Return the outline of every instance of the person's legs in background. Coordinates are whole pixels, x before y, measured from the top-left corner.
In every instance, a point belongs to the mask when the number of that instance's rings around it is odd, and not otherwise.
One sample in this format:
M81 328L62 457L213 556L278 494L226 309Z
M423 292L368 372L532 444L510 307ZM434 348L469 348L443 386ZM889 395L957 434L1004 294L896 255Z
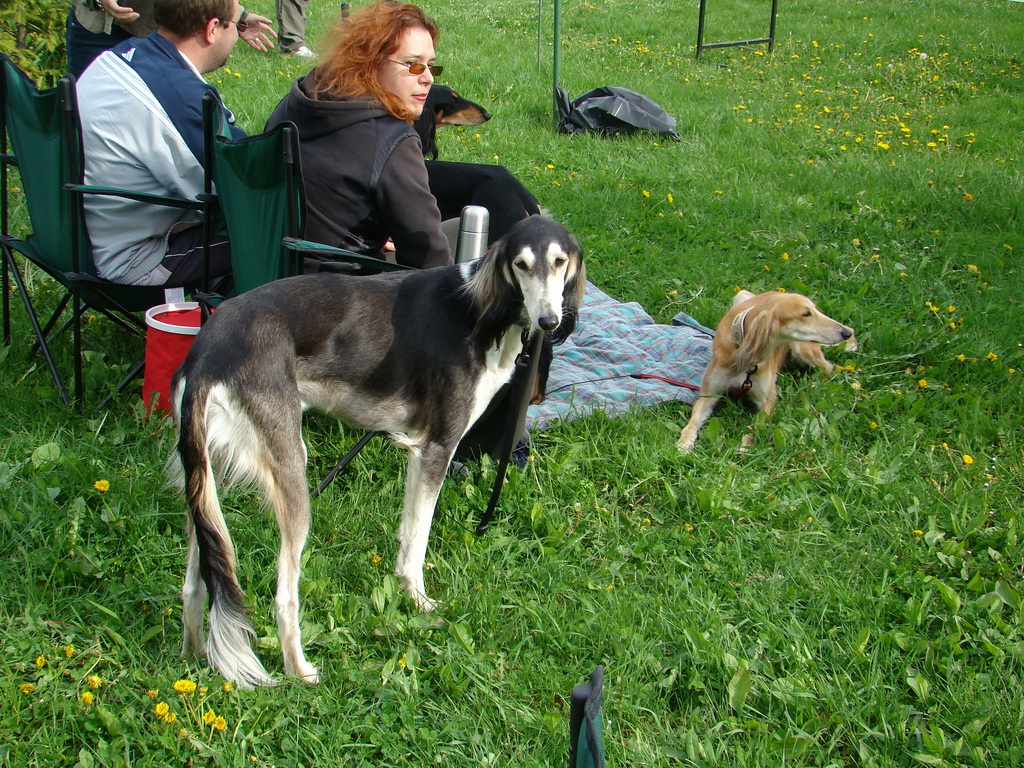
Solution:
M311 57L315 55L306 44L305 40L306 18L306 9L310 0L275 0L278 25L278 40L281 52L287 55L296 55L304 57Z
M113 25L110 34L89 32L76 18L73 7L68 16L66 31L66 46L68 62L68 72L78 80L84 71L98 55L122 42L132 36L118 25Z

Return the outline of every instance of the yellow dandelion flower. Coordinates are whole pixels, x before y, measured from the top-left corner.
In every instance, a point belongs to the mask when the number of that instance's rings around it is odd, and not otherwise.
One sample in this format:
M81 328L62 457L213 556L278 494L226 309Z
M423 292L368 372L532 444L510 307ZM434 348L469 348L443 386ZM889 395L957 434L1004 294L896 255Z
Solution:
M965 201L972 201L974 200L974 196L970 193L965 193L964 196Z
M722 195L724 194L723 190L717 189L713 191L715 195Z
M652 195L651 194L648 190L642 190L642 194L644 198L648 198Z
M962 460L965 465L971 465L974 463L974 459L971 455L963 454Z
M923 531L919 529L915 529L912 533L916 536L923 536L924 532Z
M225 718L222 716L218 716L213 723L213 728L221 732L225 730L227 724Z
M962 362L966 361L966 356L962 353L957 356L957 361Z
M91 675L86 678L87 685L92 689L98 689L102 684L101 678L97 675Z
M687 523L684 523L683 527L684 531L689 532L693 532L694 528L691 524Z
M979 268L976 265L972 264L968 264L967 269L972 272L979 272Z
M869 423L869 428L873 430L878 428L878 426L877 422L873 421Z
M93 486L97 490L102 493L104 493L108 491L110 487L109 481L102 479L94 482Z
M76 650L73 645L68 644L64 649L64 653L66 658L70 658L75 654Z
M216 718L216 713L211 709L205 712L203 716L203 721L205 725L212 725Z
M168 724L175 722L177 715L173 712L168 712L163 718L164 722Z
M546 168L550 170L554 169L555 166L554 165L549 163L549 164L546 165Z
M998 360L998 356L995 352L991 352L986 355L986 359L993 362Z
M919 388L923 389L927 387L928 383L926 379L922 379L918 381L918 384Z
M162 717L166 715L169 711L169 705L165 702L159 702L154 706L154 711L157 716Z
M670 203L670 204L674 202L674 198L672 194L668 193L666 197L667 202Z
M156 700L160 695L159 691L154 689L149 689L146 694L151 700Z
M782 253L780 258L783 260L787 261L791 258L787 252L783 252L785 253Z
M887 150L891 147L888 143L879 141L877 144L877 147L883 150Z
M955 305L949 305L946 310L950 313L955 313L957 309Z
M36 666L41 668L45 666L47 662L44 656L41 655L36 658L35 662Z
M31 683L24 683L19 686L19 691L24 694L29 694L33 693L36 689L35 685Z
M196 691L196 684L193 682L188 680L180 679L173 684L174 690L180 694L190 694Z
M226 693L232 692L231 691L233 687L232 683L228 682L225 682L222 687L222 690Z
M644 518L641 522L642 526L646 527L651 526L652 522L650 518Z
M199 693L200 697L205 697L208 691L208 687L204 686L204 687L199 688Z
M380 563L380 561L381 563L383 558L378 554L374 554L371 556L371 560L372 564L376 565Z
M93 704L94 700L94 695L90 691L86 691L82 693L81 698L82 702L87 706Z
M406 654L402 654L402 655L398 661L398 665L403 669L407 668Z

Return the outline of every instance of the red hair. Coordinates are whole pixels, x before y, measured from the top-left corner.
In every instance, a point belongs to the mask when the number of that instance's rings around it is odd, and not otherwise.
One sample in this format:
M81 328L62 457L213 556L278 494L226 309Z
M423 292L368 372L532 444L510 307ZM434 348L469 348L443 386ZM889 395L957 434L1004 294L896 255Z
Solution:
M407 30L420 28L427 31L436 45L440 30L435 21L429 17L416 5L388 0L380 0L336 24L331 36L332 41L325 59L312 73L312 90L314 97L324 96L349 98L367 96L381 104L390 114L411 124L415 117L395 94L383 88L378 81L378 71L383 62L398 50L401 38Z

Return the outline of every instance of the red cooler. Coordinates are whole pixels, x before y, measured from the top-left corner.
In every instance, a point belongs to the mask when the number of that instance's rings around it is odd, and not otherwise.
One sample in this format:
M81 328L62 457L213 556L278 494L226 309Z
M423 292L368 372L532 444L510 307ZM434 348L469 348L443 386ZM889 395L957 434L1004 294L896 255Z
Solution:
M170 391L172 375L184 360L200 327L201 311L196 301L159 305L148 310L145 317L147 328L143 387L142 391L147 412L151 412L154 407L161 409L167 414L171 414Z

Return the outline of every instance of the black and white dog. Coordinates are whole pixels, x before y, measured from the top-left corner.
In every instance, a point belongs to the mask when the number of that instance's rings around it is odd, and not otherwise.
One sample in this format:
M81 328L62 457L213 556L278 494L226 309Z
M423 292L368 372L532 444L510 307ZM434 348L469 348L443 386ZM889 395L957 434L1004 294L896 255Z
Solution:
M431 522L440 487L460 439L511 375L526 333L544 332L561 341L573 330L586 278L577 240L557 222L536 215L519 223L480 260L431 270L394 272L364 277L329 274L299 276L271 283L224 302L202 329L172 383L179 436L177 451L187 504L188 562L183 591L184 654L205 654L225 678L245 687L273 682L251 648L251 628L236 573L236 554L218 501L216 477L256 483L276 513L281 536L276 601L278 626L285 672L315 683L318 670L305 659L300 638L298 591L301 553L310 527L310 503L300 416L307 407L320 410L361 428L386 432L409 453L395 574L421 611L436 607L424 586L423 566ZM209 637L204 643L203 622L207 596L210 600Z

